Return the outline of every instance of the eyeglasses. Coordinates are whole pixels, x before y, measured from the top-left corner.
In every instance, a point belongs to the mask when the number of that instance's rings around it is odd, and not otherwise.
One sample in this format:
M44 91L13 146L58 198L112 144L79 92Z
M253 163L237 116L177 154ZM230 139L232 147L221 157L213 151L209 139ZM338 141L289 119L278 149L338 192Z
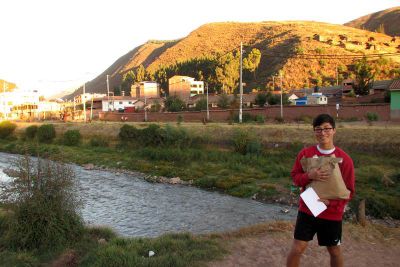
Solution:
M333 128L331 127L329 128L314 128L314 132L318 133L322 133L322 132L326 133L330 132Z

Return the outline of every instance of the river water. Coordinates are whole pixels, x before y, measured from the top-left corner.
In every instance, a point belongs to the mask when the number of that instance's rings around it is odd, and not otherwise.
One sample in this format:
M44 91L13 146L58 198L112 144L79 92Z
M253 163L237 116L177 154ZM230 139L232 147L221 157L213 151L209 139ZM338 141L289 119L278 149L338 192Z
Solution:
M241 227L263 222L277 220L294 220L297 209L282 205L266 204L251 200L233 197L216 192L211 192L188 186L153 183L149 183L137 176L125 174L117 174L112 172L99 170L86 170L76 165L71 165L75 172L76 176L79 180L81 196L84 204L82 214L86 223L90 225L102 225L111 227L118 233L124 236L135 237L154 237L169 232L183 232L202 233L219 232L236 229ZM5 168L10 166L10 160L18 156L0 152L0 180L5 181L10 178L1 171ZM286 209L290 210L287 214L281 211Z

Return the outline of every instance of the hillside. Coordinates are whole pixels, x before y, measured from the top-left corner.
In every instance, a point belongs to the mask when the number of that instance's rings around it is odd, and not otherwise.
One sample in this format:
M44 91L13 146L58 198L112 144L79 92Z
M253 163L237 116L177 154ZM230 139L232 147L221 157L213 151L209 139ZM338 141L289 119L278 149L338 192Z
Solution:
M351 21L343 25L347 26L361 29L365 29L374 32L379 31L379 29L383 24L384 31L387 35L394 36L400 36L400 7L395 7L370 14Z
M178 62L182 62L196 58L217 56L232 51L236 51L243 41L245 52L257 47L260 51L262 56L255 77L246 77L244 81L249 85L244 89L272 87L272 76L283 70L284 75L283 84L284 89L294 88L311 87L317 84L326 85L334 84L336 80L336 71L339 66L341 78L345 78L349 73L348 69L354 62L354 57L361 57L365 54L375 60L379 54L394 53L384 61L383 70L375 79L390 79L393 75L390 70L397 69L400 61L400 37L393 41L391 36L340 25L336 25L325 23L297 21L280 22L240 23L231 22L206 24L193 31L186 37L176 41L150 41L134 49L122 57L96 78L86 85L86 92L106 92L106 74L110 74L110 92L116 86L121 84L123 74L132 69L136 69L141 63L149 72L153 73L162 66L170 66Z

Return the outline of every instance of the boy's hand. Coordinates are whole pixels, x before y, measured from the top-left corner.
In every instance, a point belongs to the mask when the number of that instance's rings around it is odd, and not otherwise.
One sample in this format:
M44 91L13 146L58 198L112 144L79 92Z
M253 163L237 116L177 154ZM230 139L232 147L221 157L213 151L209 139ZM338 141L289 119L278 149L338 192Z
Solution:
M329 171L321 170L321 168L317 168L319 169L314 169L309 172L308 175L309 179L313 180L322 181L326 181L329 177L330 176L328 172Z

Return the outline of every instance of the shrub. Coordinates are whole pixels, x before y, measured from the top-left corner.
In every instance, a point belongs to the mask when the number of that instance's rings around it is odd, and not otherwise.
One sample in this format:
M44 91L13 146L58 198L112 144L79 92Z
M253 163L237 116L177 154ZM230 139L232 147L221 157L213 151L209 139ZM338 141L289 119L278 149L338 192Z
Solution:
M1 122L0 123L0 138L3 139L8 137L13 133L17 126L16 124L9 121L3 121Z
M182 115L178 115L177 118L177 124L180 125L183 121L184 120Z
M178 97L174 96L168 96L165 101L165 107L167 111L172 112L178 112L184 109L186 105L185 102Z
M80 144L81 140L81 135L79 131L80 130L68 130L64 133L63 138L63 144L69 146L76 146Z
M36 137L38 129L38 126L36 125L32 125L28 127L25 130L25 137L28 139L34 139Z
M284 118L280 117L275 117L275 121L278 123L284 123Z
M40 143L51 143L56 136L54 125L50 124L44 124L40 126L37 131L37 137Z
M195 110L197 111L206 110L207 108L207 101L206 97L204 97L200 99L196 102Z
M252 135L247 131L243 131L243 130L238 129L234 132L232 140L234 151L239 153L245 155L249 153L253 154L257 154L261 153L262 149L262 145L260 141L256 139L256 137Z
M120 128L119 137L122 141L132 141L136 140L139 136L140 130L133 126L131 125L125 124Z
M14 179L12 183L6 184L2 193L3 201L8 204L11 210L9 221L8 229L4 236L5 246L17 250L30 250L34 249L45 250L55 250L63 247L64 245L71 244L79 238L83 232L83 222L79 215L78 210L80 203L77 196L78 192L74 173L71 168L62 163L39 159L34 162L30 157L26 156L18 160L12 166Z
M379 115L373 112L367 112L366 115L366 117L369 122L376 121L377 121L379 117L377 116Z
M163 144L163 135L162 130L160 126L156 124L151 124L146 128L145 128L140 131L140 143L146 146L154 145L154 146Z
M109 143L109 142L105 137L101 136L94 136L90 139L89 144L90 146L95 147L108 147Z
M265 116L261 115L256 115L255 120L257 123L265 123Z

